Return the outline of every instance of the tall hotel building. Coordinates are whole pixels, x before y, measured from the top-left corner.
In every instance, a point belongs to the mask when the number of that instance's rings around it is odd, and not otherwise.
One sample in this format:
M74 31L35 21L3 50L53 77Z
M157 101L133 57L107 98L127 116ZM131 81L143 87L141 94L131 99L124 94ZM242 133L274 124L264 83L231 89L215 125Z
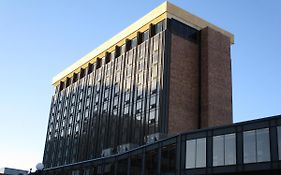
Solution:
M97 48L54 77L53 82L55 89L51 104L43 162L46 168L61 167L84 161L123 153L162 139L175 136L180 133L192 131L198 129L218 126L232 123L232 95L230 46L235 41L232 34L167 2L165 2Z

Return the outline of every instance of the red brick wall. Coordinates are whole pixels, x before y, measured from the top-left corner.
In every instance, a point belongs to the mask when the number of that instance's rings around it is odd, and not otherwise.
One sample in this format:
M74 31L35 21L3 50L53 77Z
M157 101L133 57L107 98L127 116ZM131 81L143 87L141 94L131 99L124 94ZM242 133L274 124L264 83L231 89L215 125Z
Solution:
M201 125L203 128L207 127L223 125L232 123L232 92L231 71L230 48L230 39L222 34L210 28L206 28L201 31Z
M198 128L198 124L199 98L199 73L198 58L199 56L198 45L190 41L183 39L183 38L173 34L171 34L171 51L170 68L169 103L168 133L173 134L180 132L193 130Z

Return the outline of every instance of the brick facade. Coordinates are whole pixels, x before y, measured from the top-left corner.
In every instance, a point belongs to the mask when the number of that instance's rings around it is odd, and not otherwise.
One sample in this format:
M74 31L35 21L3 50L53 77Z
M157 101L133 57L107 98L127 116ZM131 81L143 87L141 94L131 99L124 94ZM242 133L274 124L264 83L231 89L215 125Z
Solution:
M169 100L169 106L168 133L171 134L188 131L201 128L223 125L232 123L232 96L231 73L230 46L230 42L229 38L218 32L217 32L210 28L205 28L200 32L201 36L198 44L175 34L171 34L171 55L170 59Z

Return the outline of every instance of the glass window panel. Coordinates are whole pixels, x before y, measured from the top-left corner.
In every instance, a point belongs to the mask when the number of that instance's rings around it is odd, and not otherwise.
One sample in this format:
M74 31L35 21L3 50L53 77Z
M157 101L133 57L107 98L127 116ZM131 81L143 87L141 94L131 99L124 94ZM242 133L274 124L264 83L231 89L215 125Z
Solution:
M125 106L124 110L124 114L128 114L129 110L129 106Z
M157 63L158 61L158 56L159 58L158 53L159 52L154 52L152 56L152 61L153 63Z
M225 165L231 165L236 164L236 135L234 134L227 134L229 135L225 135Z
M126 89L129 90L130 89L130 85L131 85L130 79L129 78L126 82Z
M278 126L277 129L278 143L278 148L279 160L281 160L281 126Z
M140 110L142 106L142 101L138 101L137 104L137 110Z
M144 60L140 60L139 65L139 70L144 70Z
M244 163L251 163L256 162L256 146L255 135L255 131L247 131L243 133L243 142L244 158Z
M138 74L138 83L141 84L143 83L143 73L142 72Z
M157 37L154 37L154 41L153 50L156 51L158 50L159 40Z
M132 67L131 66L127 68L127 75L128 77L131 76L132 72Z
M115 107L118 103L118 98L116 98L118 97L114 98L114 105Z
M145 173L143 174L150 175L156 175L157 173L157 169L158 157L157 150L151 150L153 151L146 152L145 159Z
M206 165L206 138L200 138L202 139L197 139L197 143L196 156L196 168L203 167L207 166Z
M130 93L128 91L125 95L125 101L129 101L130 99Z
M117 113L118 115L117 110L113 110L113 115L117 115Z
M221 136L217 136L213 137L213 166L219 166L224 165L224 137L222 134Z
M115 82L119 82L120 80L120 73L119 70L116 74L115 78Z
M98 83L96 86L96 92L99 92L100 88L100 84Z
M154 96L151 96L150 101L150 105L152 105L156 104L156 95L152 95Z
M161 148L161 174L167 173L168 174L172 175L176 173L176 144L171 144L173 145L164 146L166 147Z
M157 65L156 65L152 67L152 76L153 78L157 77L157 67L158 69Z
M89 116L89 110L86 110L85 113L85 118L88 118Z
M137 93L138 91L138 96L141 96L143 92L141 85L140 87L139 85L138 89Z
M153 111L150 111L149 117L150 121L153 119L155 119L155 110L151 110Z
M145 41L149 39L149 31L148 30L144 32L143 35L143 41Z
M86 105L87 106L89 107L90 103L90 98L87 98Z
M119 85L117 84L115 84L114 90L115 88L115 93L118 93L119 91Z
M109 102L105 102L103 108L104 111L106 112L107 111L108 103Z
M131 48L135 47L136 45L137 47L137 38L136 37L132 39L131 42Z
M104 166L103 175L110 175L114 174L114 164L105 164Z
M156 90L157 86L157 81L155 80L153 80L151 84L151 91L154 92Z
M98 106L96 104L94 107L94 111L97 112L98 108Z
M270 148L269 133L269 129L267 128L263 129L256 130L257 142L257 162L271 161L270 160Z
M189 140L187 141L186 142L186 163L185 167L188 169L193 168L195 168L196 152L196 140Z
M109 90L106 90L105 93L105 98L108 98L109 94Z
M99 100L99 98L98 93L95 98L95 99L96 104Z
M131 157L131 163L130 174L135 175L141 175L142 171L142 156L141 154L139 155L135 155Z
M126 47L124 43L121 47L121 53L125 53L126 49Z

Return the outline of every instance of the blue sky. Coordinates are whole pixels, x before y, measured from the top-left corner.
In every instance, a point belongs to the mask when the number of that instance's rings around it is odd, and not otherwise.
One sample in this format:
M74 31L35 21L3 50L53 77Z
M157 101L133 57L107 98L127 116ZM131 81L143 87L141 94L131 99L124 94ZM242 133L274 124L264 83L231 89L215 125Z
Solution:
M46 1L28 0L30 1L2 0L0 4L0 63L1 67L0 106L0 167L4 166L27 169L34 167L36 163L42 161L50 102L54 90L51 84L52 77L144 15L164 1L160 0L131 1L127 0L113 1L104 0L99 2L95 1L54 0ZM171 2L196 15L222 28L231 32L235 35L235 43L232 47L233 104L234 122L243 121L272 115L281 114L281 31L281 0L237 0L233 1L221 0L206 1L202 0L171 0Z

